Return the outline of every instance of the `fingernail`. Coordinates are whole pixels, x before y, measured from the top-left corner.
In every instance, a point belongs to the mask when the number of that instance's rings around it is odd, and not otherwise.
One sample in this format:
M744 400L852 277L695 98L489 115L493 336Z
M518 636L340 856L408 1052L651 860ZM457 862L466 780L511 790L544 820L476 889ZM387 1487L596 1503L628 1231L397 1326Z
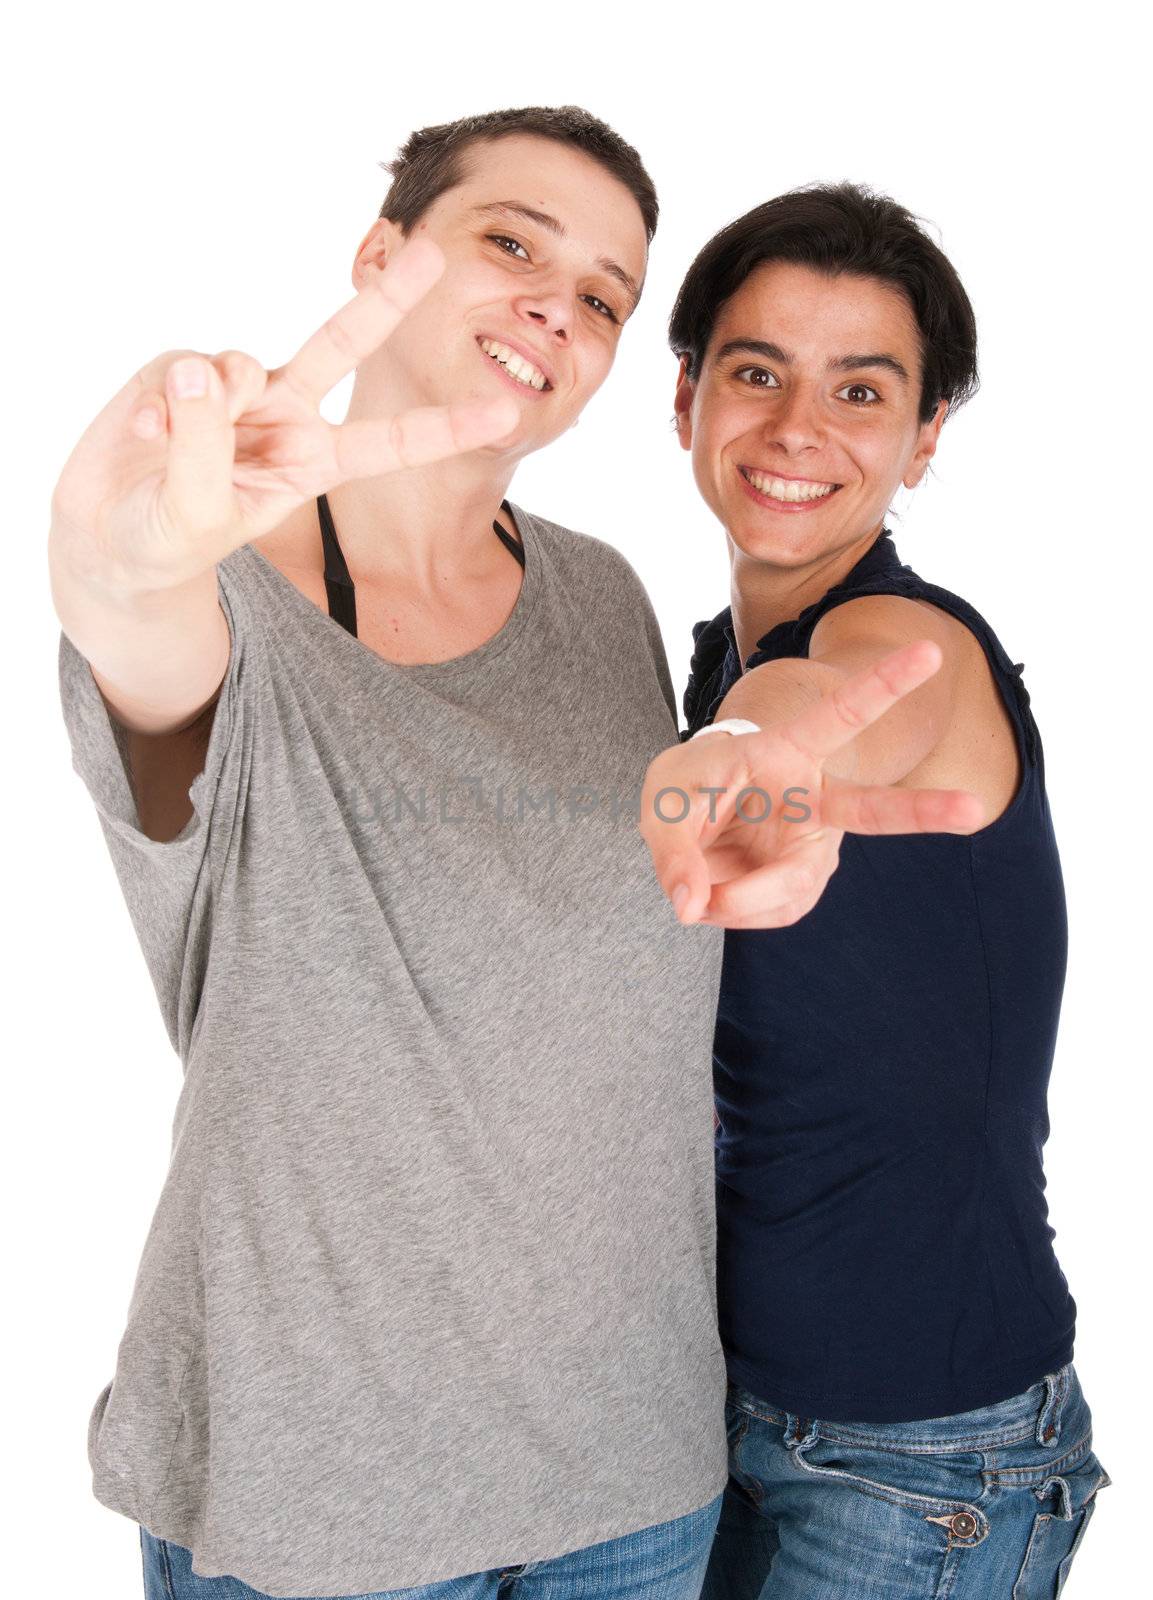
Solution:
M176 362L170 373L170 383L173 394L178 398L192 398L204 395L207 388L207 373L204 363L188 358Z
M687 885L681 883L676 886L671 897L674 910L679 919L689 897L689 890Z

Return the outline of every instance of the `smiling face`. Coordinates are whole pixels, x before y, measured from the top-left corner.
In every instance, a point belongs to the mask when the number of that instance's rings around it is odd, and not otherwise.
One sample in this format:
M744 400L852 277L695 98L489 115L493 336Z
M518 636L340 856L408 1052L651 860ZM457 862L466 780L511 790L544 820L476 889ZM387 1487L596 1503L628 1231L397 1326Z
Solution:
M756 269L719 311L697 381L688 380L682 359L675 402L680 443L691 452L697 486L739 550L751 560L792 568L842 561L846 571L878 534L897 486L918 484L933 453L946 408L942 401L930 423L920 422L921 365L919 329L909 303L898 289L879 279L845 274L830 276L792 263L772 262Z
M630 191L597 162L574 147L534 135L514 135L469 146L463 157L464 179L430 205L412 232L430 235L447 258L444 274L377 353L360 365L361 411L472 400L510 392L521 401L521 425L512 437L491 451L515 459L543 446L569 428L610 371L623 325L635 307L647 260L647 237L641 211ZM358 290L405 241L397 224L382 218L370 231L358 252L353 278Z

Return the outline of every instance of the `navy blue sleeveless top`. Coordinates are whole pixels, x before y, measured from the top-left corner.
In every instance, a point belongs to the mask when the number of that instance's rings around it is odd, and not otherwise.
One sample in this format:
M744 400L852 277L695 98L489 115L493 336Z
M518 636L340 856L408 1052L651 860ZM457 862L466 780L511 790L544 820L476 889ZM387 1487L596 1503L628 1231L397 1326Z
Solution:
M985 621L968 603L903 566L885 529L841 583L758 641L747 667L783 657L806 657L813 628L828 610L859 595L890 594L924 600L959 618L980 640L1016 733L1023 777L1008 810L974 835L844 836L838 866L818 904L793 927L727 932L714 1049L720 1327L732 1381L806 1419L887 1422L951 1415L1016 1395L1072 1358L1075 1306L1053 1250L1041 1163L1048 1127L1046 1099L1066 966L1067 928L1062 873L1045 789L1043 749L1022 677ZM682 739L708 724L741 671L729 610L696 625Z

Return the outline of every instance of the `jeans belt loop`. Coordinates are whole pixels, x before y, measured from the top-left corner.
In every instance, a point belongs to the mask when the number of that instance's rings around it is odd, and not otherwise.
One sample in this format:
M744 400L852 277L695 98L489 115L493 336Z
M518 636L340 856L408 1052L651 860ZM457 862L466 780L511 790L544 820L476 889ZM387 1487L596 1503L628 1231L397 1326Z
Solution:
M1063 1368L1058 1373L1046 1375L1044 1381L1046 1388L1046 1396L1037 1421L1036 1439L1039 1444L1053 1444L1060 1436L1060 1411L1067 1392L1069 1380L1068 1368Z
M817 1432L817 1423L815 1419L802 1418L795 1414L786 1412L784 1441L786 1448L791 1450L811 1442Z

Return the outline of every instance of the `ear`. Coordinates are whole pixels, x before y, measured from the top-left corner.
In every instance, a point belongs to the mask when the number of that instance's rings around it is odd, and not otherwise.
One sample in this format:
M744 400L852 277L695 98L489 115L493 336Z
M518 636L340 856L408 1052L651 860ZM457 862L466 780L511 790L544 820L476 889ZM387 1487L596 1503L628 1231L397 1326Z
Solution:
M363 238L357 250L352 269L352 284L358 292L363 288L373 272L381 273L401 247L405 238L398 224L388 218L378 218Z
M908 463L902 482L906 488L913 489L920 483L934 454L947 410L947 403L943 398L938 404L934 416L920 427L915 452Z
M695 383L687 376L688 358L682 355L679 362L674 398L674 416L677 435L682 448L686 450L691 449L692 439L692 422L691 411L695 390Z

